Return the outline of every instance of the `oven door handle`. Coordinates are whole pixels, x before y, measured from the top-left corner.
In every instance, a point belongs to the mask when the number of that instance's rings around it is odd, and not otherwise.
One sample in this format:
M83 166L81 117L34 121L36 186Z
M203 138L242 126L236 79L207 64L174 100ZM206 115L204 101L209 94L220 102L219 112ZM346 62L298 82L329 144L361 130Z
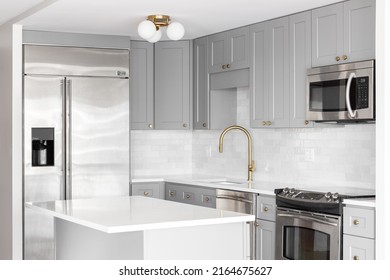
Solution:
M356 78L356 74L354 73L350 73L347 83L346 90L346 103L348 111L348 117L352 119L356 117L356 110L354 111L352 110L350 102L350 89L353 77L354 78Z
M323 220L312 217L300 215L299 214L299 218L305 220L318 222L319 223L328 225L337 227L339 225L336 223L328 222ZM276 215L278 216L276 217L283 217L294 218L298 218L296 214L285 214L280 213Z

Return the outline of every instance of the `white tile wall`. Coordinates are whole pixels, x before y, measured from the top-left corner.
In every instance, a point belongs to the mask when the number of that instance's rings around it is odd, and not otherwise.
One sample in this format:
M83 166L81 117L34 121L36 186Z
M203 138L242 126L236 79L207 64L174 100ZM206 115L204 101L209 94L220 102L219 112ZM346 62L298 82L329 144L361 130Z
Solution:
M375 125L350 125L344 126L334 125L322 127L295 129L249 129L249 89L240 87L237 91L237 124L248 128L254 140L254 158L257 168L254 174L254 180L265 180L318 186L323 185L354 187L375 188ZM247 141L245 135L238 131L231 131L225 136L224 147L224 153L220 154L218 150L218 139L221 131L195 131L191 132L173 131L132 131L132 175L137 177L151 175L200 174L241 179L246 179L247 173Z

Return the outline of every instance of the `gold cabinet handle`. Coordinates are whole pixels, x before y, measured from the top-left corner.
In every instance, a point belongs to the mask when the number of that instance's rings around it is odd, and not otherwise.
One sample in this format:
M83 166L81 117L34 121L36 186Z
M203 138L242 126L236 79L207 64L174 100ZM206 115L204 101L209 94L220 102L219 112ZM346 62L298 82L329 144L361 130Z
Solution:
M342 58L344 61L348 59L347 55L343 55Z
M360 224L359 220L355 219L353 222L354 225L359 225Z
M359 260L359 256L355 256L354 255L353 260Z
M338 61L340 61L340 57L338 56L336 56L335 60Z
M263 126L267 125L267 123L268 122L264 121L262 123Z
M270 209L266 206L263 208L264 212L268 212L269 210Z
M184 122L183 127L186 128L187 126L186 122L185 124Z
M149 194L149 192L145 191L144 194L144 196L148 196Z
M205 123L203 123L202 126L205 127L208 125Z
M228 64L227 63L226 68L230 68L230 64Z
M188 193L185 197L186 199L190 199L190 195Z
M260 223L259 222L255 222L255 227L259 227L260 225Z
M226 69L227 66L226 65L222 65L222 69Z
M309 123L309 121L307 120L305 120L305 125L308 125Z
M271 126L272 124L271 120L270 122L269 120L267 123L268 126Z
M153 125L151 124L148 125L149 128L153 128Z
M172 197L176 194L175 193L174 191L170 191L169 196Z
M205 201L208 202L210 201L210 198L209 197L205 197Z

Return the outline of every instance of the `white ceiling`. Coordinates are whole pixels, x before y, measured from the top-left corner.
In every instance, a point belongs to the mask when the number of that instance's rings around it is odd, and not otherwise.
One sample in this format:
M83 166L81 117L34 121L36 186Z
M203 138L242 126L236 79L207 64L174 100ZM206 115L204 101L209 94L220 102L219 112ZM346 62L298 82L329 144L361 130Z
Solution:
M0 0L0 25L28 10L34 6L44 1L45 0Z
M186 30L185 39L191 39L234 28L322 6L341 1L339 0L197 0L193 1L177 0L58 0L58 1L22 21L25 29L34 30L99 34L122 35L138 38L137 31L137 26L139 22L145 19L148 14L165 14L170 15L172 20L182 22ZM15 10L17 6L21 10L20 2L24 4L42 2L38 0L14 0L6 5ZM3 14L2 3L0 13Z

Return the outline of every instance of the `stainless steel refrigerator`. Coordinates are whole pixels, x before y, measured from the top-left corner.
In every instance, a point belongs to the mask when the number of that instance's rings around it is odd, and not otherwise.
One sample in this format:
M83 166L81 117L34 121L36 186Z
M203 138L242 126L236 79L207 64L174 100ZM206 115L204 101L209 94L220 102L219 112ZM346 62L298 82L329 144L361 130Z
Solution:
M63 199L89 198L107 196L129 196L130 167L129 162L129 50L24 45L24 202L49 201ZM55 259L53 219L24 208L24 259Z

